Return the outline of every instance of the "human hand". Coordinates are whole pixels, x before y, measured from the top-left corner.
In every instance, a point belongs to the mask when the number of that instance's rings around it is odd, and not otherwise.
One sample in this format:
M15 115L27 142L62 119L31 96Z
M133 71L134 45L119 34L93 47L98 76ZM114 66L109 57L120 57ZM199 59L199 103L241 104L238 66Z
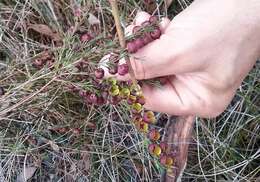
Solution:
M166 76L168 81L162 87L158 88L146 85L142 87L146 102L145 107L150 110L167 113L175 115L194 115L204 117L214 117L220 114L230 102L239 86L244 78L253 66L260 53L260 28L258 10L260 10L260 1L252 0L247 1L239 0L197 0L182 12L171 21L163 19L161 28L163 33L159 39L154 41L141 49L136 53L132 55L131 62L136 78L140 80ZM127 31L131 31L133 27L149 19L149 14L142 12L137 15L133 25L129 26Z

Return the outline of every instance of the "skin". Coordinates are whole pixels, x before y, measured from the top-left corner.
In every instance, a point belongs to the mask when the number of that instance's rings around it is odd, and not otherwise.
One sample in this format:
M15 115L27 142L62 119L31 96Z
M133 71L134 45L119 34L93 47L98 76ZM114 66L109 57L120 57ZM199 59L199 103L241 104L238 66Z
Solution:
M223 112L232 99L237 89L260 55L260 1L256 0L197 0L172 20L165 19L161 22L162 36L132 55L131 62L136 78L140 80L166 76L168 77L168 83L159 88L157 88L146 85L142 87L146 102L145 107L150 110L167 113L175 115L191 115L203 117L215 117ZM150 15L144 12L139 12L133 24L128 27L126 31L130 33L133 27L149 19ZM128 76L119 79L129 79L129 74Z

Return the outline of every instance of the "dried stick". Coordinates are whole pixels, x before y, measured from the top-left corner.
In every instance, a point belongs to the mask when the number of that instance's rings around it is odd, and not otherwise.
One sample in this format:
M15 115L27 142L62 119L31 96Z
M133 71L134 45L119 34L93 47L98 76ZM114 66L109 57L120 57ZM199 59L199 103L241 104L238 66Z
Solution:
M112 12L114 19L118 36L120 45L124 50L126 47L126 43L123 29L122 28L120 23L120 19L118 7L117 0L109 0L110 3L112 8ZM129 73L132 81L135 86L137 84L137 80L135 78L134 72L130 62L130 60L128 56L126 56L125 59L127 64L129 68Z

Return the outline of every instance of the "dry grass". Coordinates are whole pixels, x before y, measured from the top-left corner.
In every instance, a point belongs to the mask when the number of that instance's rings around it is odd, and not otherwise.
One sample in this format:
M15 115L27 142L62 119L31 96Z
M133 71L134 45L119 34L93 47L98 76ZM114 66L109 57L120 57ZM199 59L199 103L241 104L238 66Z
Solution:
M94 69L100 58L112 50L120 50L114 38L115 30L108 2L91 0L73 1L23 0L1 0L0 5L0 86L6 90L5 95L0 97L0 181L20 181L24 176L31 177L30 181L159 181L163 169L152 158L146 150L147 141L139 134L135 130L129 122L129 114L127 106L123 103L117 106L109 105L98 107L84 104L82 100L75 94L68 93L67 86L72 83L90 90L94 87L86 78L92 75ZM190 148L188 166L183 177L183 181L254 181L259 175L259 149L260 117L259 113L260 101L260 66L259 61L239 90L231 105L224 114L213 120L197 119L194 131L194 138ZM138 1L131 0L125 3L121 0L122 23L125 27L132 20L135 14L140 8L145 9L153 13L168 14L171 18L189 3L184 1L175 2L167 12L162 2L153 7L148 7ZM44 51L51 51L54 62L53 70L46 66L39 70L33 66L34 60L43 57ZM90 43L81 43L77 35L69 32L72 25L79 31L88 30L97 35ZM77 72L74 65L82 58L86 59L90 62L85 72ZM98 26L92 26L88 20L89 13L93 14L101 21ZM81 7L83 15L79 20L72 15L76 7ZM163 128L163 122L169 117L158 113L159 124L157 128ZM75 132L74 128L80 128L80 133ZM61 132L59 128L66 128L66 132ZM46 25L39 28L39 24ZM83 80L78 79L83 76Z

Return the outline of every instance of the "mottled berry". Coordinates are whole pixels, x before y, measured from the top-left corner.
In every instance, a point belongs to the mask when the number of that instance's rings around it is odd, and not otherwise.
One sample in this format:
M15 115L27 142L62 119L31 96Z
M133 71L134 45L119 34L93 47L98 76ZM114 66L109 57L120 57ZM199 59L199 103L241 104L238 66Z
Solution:
M128 73L129 69L128 65L125 63L126 64L122 64L118 65L118 74L122 76L126 75Z
M153 143L149 145L148 148L149 152L153 155L158 156L160 156L161 152L161 150L160 146L159 146L156 144Z
M153 39L157 39L160 38L161 34L161 31L159 27L156 27L150 34Z
M123 98L128 98L130 95L130 90L127 88L122 88L120 92L120 96Z
M133 105L132 103L131 109L132 107L132 112L135 113L140 113L143 109L142 105L138 103L134 103Z
M160 156L160 162L163 166L167 167L171 167L174 163L174 161L173 157L172 157L168 155L164 155L166 154Z
M134 104L136 102L137 98L136 96L132 95L130 95L127 100L127 103L130 105Z
M148 124L142 121L139 123L138 131L139 130L140 132L147 133L149 128Z
M102 79L104 76L104 70L101 68L97 68L95 71L95 77L98 79Z
M156 119L154 113L152 111L148 111L144 113L143 118L144 122L155 124L156 123Z
M139 95L141 96L137 96L137 101L136 102L142 105L146 104L145 103L145 99L143 95Z
M112 85L109 91L109 92L112 96L116 96L119 95L120 91L118 86L116 85Z
M148 135L149 139L153 141L158 141L160 139L160 135L159 131L155 130L157 129L154 129L150 130L150 131Z
M137 50L137 48L134 42L135 41L131 41L127 43L127 51L131 54L136 52Z
M167 143L165 142L160 142L160 144L159 144L163 153L167 153L168 152L168 148L169 148Z

